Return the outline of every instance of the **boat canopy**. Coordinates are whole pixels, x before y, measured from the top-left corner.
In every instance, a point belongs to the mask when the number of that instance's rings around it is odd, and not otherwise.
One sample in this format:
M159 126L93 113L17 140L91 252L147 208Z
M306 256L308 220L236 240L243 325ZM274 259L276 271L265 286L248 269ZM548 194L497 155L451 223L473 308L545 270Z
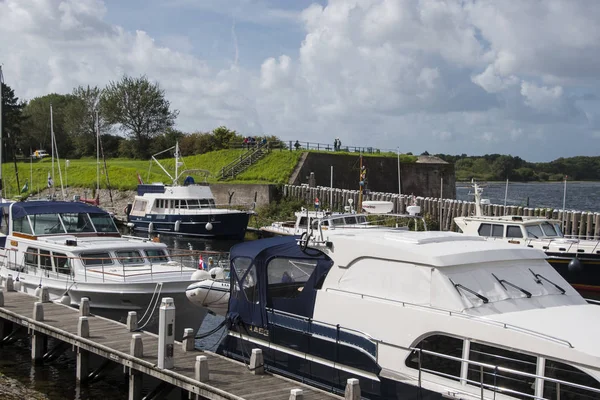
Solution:
M28 201L26 202L15 202L11 210L13 219L21 218L27 215L52 214L73 213L108 214L105 210L85 203L79 202L42 201Z
M229 318L234 319L238 317L246 324L261 327L267 327L266 308L273 309L312 318L316 294L333 263L331 259L319 250L307 249L304 253L297 242L298 237L284 236L240 243L232 247L230 254L231 261L230 276L232 289L229 304Z

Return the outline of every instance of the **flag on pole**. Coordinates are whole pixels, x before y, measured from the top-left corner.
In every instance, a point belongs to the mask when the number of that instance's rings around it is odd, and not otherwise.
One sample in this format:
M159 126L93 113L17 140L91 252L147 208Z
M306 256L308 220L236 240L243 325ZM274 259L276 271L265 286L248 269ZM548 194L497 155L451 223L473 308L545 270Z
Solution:
M137 174L137 179L139 184L143 184L143 181L139 173L135 173Z
M49 188L53 186L53 180L50 174L50 172L48 172L48 177L47 184Z

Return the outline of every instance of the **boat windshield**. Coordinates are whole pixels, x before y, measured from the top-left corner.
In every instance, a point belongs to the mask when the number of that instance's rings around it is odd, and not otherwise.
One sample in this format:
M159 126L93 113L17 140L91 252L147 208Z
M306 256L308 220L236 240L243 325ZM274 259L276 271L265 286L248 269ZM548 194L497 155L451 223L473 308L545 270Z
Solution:
M554 238L559 237L563 237L562 232L558 223L544 222L538 225L531 225L526 227L526 232L527 230L528 237L535 238L545 238L549 237Z
M26 220L23 220L21 224L13 223L13 230L16 232L26 233L36 235L61 234L96 233L118 233L116 226L108 214L98 213L94 213L90 214L86 213L54 213L50 214L37 214L28 216L31 226L27 226Z

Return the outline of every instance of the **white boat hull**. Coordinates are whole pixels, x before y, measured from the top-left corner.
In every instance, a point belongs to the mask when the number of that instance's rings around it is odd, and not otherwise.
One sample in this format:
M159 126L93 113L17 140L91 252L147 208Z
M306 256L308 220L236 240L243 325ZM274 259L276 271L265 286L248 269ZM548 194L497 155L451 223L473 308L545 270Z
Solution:
M41 284L48 289L51 301L62 301L64 295L68 293L67 303L74 307L79 307L82 298L87 297L90 302L90 311L94 314L121 322L126 323L129 311L136 311L139 322L138 326L142 329L153 333L158 333L159 308L162 298L169 297L173 298L176 309L175 324L175 340L181 340L185 328L192 328L196 333L208 311L195 306L186 299L185 291L190 282L189 280L158 282L143 282L122 284L116 283L83 283L49 278L45 278L40 281L39 277L27 275L19 275L17 286L24 293L34 295ZM0 275L4 280L10 273L15 278L15 272L2 267Z

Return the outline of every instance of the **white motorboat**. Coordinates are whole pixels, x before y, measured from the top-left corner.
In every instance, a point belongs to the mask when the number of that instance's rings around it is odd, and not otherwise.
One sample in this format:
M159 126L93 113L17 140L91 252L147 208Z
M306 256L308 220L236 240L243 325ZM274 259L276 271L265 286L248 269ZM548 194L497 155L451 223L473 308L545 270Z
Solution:
M185 170L180 173L178 168L181 164L178 144L166 151L175 150L175 173L173 177L155 158L157 154L152 157L163 171L174 181L168 186L161 183L147 184L139 183L132 205L127 207L126 212L129 226L135 231L163 234L220 239L232 239L239 240L243 239L247 228L249 217L253 212L249 208L245 210L217 206L212 192L206 180L197 183L190 174L209 174L206 170ZM178 183L183 176L186 176L182 184Z
M162 297L173 297L176 308L176 337L182 337L184 328L198 329L207 311L192 305L184 295L198 264L198 258L191 252L182 252L178 255L170 254L165 244L143 239L121 237L110 215L102 209L80 202L40 201L6 203L2 207L3 215L8 218L9 224L3 231L3 245L0 249L1 264L0 275L6 281L10 276L19 290L34 294L39 287L48 288L51 299L78 307L83 297L89 298L92 313L125 322L129 311L137 311L140 325L146 330L156 331L158 320L158 309Z
M399 227L397 223L399 219L408 221L423 220L418 215L420 212L420 207L413 204L407 208L407 214L392 214L393 203L389 201L362 201L362 209L366 212L359 214L355 213L352 208L352 203L350 198L350 205L344 213L340 213L327 211L309 210L302 208L301 211L295 213L296 221L275 222L268 226L261 227L260 231L270 236L300 236L311 230L321 227L323 229L362 228L369 228L385 226L392 226ZM426 229L422 221L421 226Z
M600 307L589 304L548 263L542 251L450 232L413 232L383 229L342 229L335 232L319 230L303 240L291 237L276 237L237 244L230 250L230 296L227 320L230 331L217 350L223 355L247 362L252 348L261 348L267 369L331 391L343 392L348 378L359 378L362 399L595 399L600 398L600 351L595 340L600 333Z
M481 188L474 182L475 210L475 215L454 218L455 223L462 233L467 235L484 237L490 240L500 240L511 244L525 246L542 250L546 253L549 262L570 284L587 297L600 298L600 275L598 271L600 267L600 241L565 237L561 228L561 221L540 216L519 216L515 215L497 216L484 216L482 210Z

